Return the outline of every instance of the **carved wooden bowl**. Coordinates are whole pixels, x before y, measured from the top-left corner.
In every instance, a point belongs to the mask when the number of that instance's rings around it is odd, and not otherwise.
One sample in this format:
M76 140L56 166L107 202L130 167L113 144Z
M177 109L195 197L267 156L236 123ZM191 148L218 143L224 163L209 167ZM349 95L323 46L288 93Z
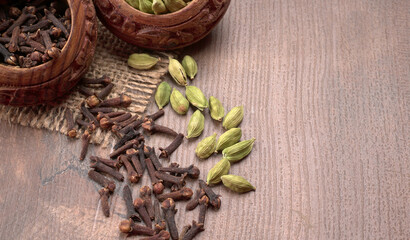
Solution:
M41 65L29 68L22 68L5 65L0 63L0 103L5 105L24 106L36 105L45 103L49 104L66 94L71 90L86 72L91 63L94 53L97 40L97 29L95 9L91 0L66 0L71 10L72 26L70 35L59 57L52 60Z
M108 29L121 39L129 43L145 48L160 50L170 50L184 47L193 44L206 36L216 25L222 18L229 6L231 0L194 0L184 8L176 12L162 15L147 14L135 9L123 0L94 0L95 5L98 17Z

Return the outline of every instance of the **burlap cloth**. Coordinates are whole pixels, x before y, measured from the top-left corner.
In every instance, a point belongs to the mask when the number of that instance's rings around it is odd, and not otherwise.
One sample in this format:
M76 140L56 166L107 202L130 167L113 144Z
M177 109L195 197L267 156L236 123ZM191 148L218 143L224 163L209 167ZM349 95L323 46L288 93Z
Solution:
M141 52L141 50L117 38L110 32L99 21L98 26L98 41L93 62L86 76L91 78L100 77L103 75L107 75L112 78L115 86L108 98L119 96L121 93L125 93L131 97L133 101L127 111L140 115L144 112L156 87L161 81L161 77L167 73L168 61L168 57L173 53L155 52L149 52L152 56L157 56L161 59L155 67L146 71L141 71L130 68L127 64L128 56L133 53ZM76 87L59 106L48 106L44 105L32 107L13 107L0 105L0 119L5 121L35 128L42 128L66 134L67 130L64 114L67 108L71 109L74 115L74 119L81 116L79 107L85 97L78 92ZM91 143L100 144L105 147L112 142L114 135L109 131L103 131L99 127L92 136ZM78 136L84 131L80 129Z

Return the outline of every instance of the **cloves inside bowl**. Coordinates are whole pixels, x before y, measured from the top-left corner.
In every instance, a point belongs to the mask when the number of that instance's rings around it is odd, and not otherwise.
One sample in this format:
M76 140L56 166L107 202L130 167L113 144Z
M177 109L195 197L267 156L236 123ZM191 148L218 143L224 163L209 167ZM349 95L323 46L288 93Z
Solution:
M105 26L119 38L131 44L145 48L159 50L170 50L184 47L192 44L204 38L216 25L222 18L229 6L231 0L194 0L181 10L175 12L162 15L155 15L142 12L132 7L124 0L94 0L98 17Z
M91 63L94 53L97 40L97 28L95 10L91 0L84 0L80 1L76 0L58 1L41 0L23 1L3 1L0 2L0 24L8 19L13 18L10 14L18 14L9 9L15 6L18 10L28 6L34 6L36 10L42 13L36 15L37 22L33 19L26 20L20 27L22 33L24 28L29 27L44 19L51 19L47 16L47 11L57 17L66 14L70 16L69 28L67 26L68 36L65 43L59 43L62 45L57 47L58 42L54 39L50 46L49 40L46 35L51 33L51 28L44 28L36 34L42 34L47 38L42 38L37 41L47 48L38 50L39 47L29 45L24 43L24 49L34 48L36 52L40 52L41 56L45 55L50 59L41 59L38 65L22 65L21 58L19 63L18 55L22 55L22 47L12 55L16 57L16 66L5 63L7 59L0 59L0 104L19 106L26 106L51 103L69 92L76 84L86 72ZM6 38L10 38L12 34L3 32L2 37ZM10 51L10 47L5 42L4 46ZM14 16L14 24L17 20L19 16ZM63 12L68 8L67 13Z

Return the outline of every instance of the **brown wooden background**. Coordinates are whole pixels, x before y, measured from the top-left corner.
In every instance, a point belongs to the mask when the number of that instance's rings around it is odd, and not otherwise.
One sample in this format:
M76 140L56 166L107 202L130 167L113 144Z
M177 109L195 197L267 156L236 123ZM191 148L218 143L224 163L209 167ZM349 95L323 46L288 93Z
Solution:
M257 187L257 191L239 196L219 186L215 189L223 196L221 209L208 215L206 229L198 239L410 239L409 198L410 183L409 152L410 2L406 0L342 0L338 1L274 0L233 1L223 21L206 39L185 50L198 60L200 71L194 83L208 95L219 97L227 109L244 104L245 119L242 124L245 140L254 136L257 140L252 155L231 168L231 173L244 176ZM111 200L113 217L105 218L98 207L98 187L87 179L88 162L78 163L79 143L59 134L0 122L0 233L1 239L121 239L117 225L124 216L125 209L121 198L117 195ZM171 159L185 165L195 162L200 168L202 178L221 156L216 156L206 161L198 161L193 154L197 141L186 142ZM166 117L159 121L163 124L184 131L189 118L178 116L167 106ZM197 216L197 211L186 213L182 205L178 205L177 221L180 228ZM202 137L221 132L220 125L212 122L208 114L206 128ZM164 146L171 140L156 136L149 140L154 146ZM92 153L105 154L108 150L92 148ZM152 103L149 113L157 108Z

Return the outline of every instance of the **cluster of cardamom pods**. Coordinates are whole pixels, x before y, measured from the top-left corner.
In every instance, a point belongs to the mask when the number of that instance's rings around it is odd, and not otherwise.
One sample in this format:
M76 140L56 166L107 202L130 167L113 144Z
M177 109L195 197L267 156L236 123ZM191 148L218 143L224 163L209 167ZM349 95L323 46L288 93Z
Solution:
M222 159L209 171L206 182L210 185L214 185L221 182L230 189L237 192L242 193L251 191L256 189L247 180L242 177L234 175L228 175L231 164L238 162L251 153L256 138L240 141L242 134L242 130L238 127L242 121L244 116L244 110L243 106L239 106L232 108L225 116L225 110L220 100L212 96L208 100L203 92L197 86L188 85L188 78L193 80L198 72L198 67L196 62L191 56L185 56L181 63L176 59L170 58L169 61L168 71L177 84L185 87L185 95L175 88L172 89L170 85L165 81L158 85L155 95L155 101L159 109L161 109L170 103L173 110L178 114L183 115L187 114L190 104L197 109L191 116L187 128L187 138L195 138L200 136L204 130L205 122L203 111L208 108L211 118L217 121L221 121L223 128L227 131L218 138L216 133L201 140L195 150L196 155L201 159L206 159L215 153L222 152ZM145 70L155 66L159 59L145 54L134 54L129 57L128 65L137 69Z
M156 14L156 15L179 11L181 9L187 6L191 1L192 0L186 1L188 0L125 0L128 4L136 9L149 14Z

